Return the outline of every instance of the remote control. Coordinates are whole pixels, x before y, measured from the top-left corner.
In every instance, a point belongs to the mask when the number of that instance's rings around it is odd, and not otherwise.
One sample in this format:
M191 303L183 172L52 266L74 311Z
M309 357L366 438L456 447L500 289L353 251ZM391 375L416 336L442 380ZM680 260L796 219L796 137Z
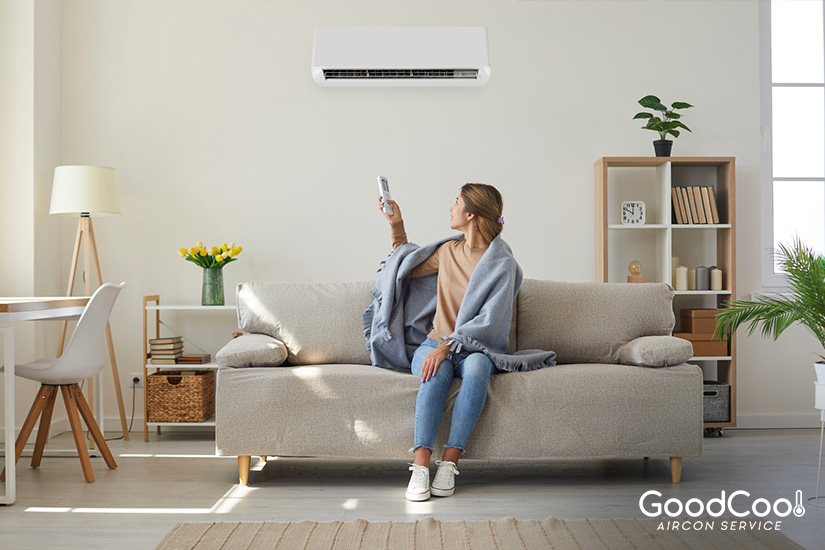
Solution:
M388 215L392 216L394 212L392 207L388 201L392 200L389 189L388 182L386 178L382 176L378 176L379 194L383 201L383 212Z

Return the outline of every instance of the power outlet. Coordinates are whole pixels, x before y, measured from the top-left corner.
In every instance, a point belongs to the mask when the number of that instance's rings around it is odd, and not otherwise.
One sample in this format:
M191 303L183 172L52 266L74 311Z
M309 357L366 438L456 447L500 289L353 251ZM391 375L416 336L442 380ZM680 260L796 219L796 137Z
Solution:
M142 372L140 373L130 373L128 380L128 386L131 390L131 388L140 388L144 386L144 377Z

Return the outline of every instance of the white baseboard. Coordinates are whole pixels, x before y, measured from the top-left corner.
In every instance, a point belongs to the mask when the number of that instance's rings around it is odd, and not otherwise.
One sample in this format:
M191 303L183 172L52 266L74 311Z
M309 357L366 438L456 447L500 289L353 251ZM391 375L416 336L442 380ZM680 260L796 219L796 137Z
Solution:
M51 438L55 437L70 430L71 429L67 418L52 421L49 434ZM169 426L163 428L163 432L189 432L214 431L214 426L183 426L181 427ZM104 431L108 430L107 434L110 436L121 432L121 423L119 417L104 418ZM136 416L132 424L131 437L134 438L138 433L142 441L143 423L143 418ZM29 439L29 444L33 446L39 424L33 431ZM5 432L4 428L0 427L0 447L2 447L5 436ZM150 434L155 433L155 428L150 428ZM15 432L15 439L19 433L19 427ZM127 428L129 423L129 419L127 419Z
M756 429L808 428L820 428L820 415L817 411L810 414L798 415L737 415L737 428Z
M49 432L49 437L51 438L61 434L70 430L70 426L67 417L66 419L52 420ZM32 445L36 437L37 430L39 429L39 421L28 440ZM5 438L5 429L0 427L0 443L1 445ZM15 429L15 440L19 433L20 429L19 427Z
M62 419L52 420L48 437L52 438L71 430L67 417ZM114 418L104 419L104 426L111 430L115 429L120 430L120 421L119 417L112 417ZM142 430L142 418L135 418L133 426L132 433L139 428ZM38 422L29 439L29 443L33 445L39 425ZM0 445L5 438L5 429L0 427ZM15 439L19 433L20 427L15 429Z

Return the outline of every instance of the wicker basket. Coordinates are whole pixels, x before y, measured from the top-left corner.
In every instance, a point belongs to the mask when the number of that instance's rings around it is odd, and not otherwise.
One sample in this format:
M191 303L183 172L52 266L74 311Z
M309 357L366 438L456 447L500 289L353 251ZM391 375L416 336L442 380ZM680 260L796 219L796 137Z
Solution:
M185 375L182 371L162 371L150 374L147 379L148 422L204 422L214 414L215 374L214 370L200 370L198 371L187 371Z

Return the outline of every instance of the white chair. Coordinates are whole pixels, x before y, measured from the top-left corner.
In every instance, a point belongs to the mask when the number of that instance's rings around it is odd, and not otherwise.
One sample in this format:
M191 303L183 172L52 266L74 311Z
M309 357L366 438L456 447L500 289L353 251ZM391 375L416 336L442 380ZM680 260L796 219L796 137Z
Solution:
M48 438L52 413L59 387L62 394L86 482L94 482L94 477L81 423L78 414L82 416L108 467L114 469L117 465L109 449L79 386L81 381L97 375L104 367L106 354L105 327L117 296L126 285L123 281L118 285L107 283L100 286L91 297L78 322L65 352L58 358L41 359L22 365L15 365L15 375L42 383L40 389L22 427L15 446L15 462L19 459L38 418L41 419L31 465L34 469L39 467L45 444ZM0 480L5 480L5 468L0 476Z

